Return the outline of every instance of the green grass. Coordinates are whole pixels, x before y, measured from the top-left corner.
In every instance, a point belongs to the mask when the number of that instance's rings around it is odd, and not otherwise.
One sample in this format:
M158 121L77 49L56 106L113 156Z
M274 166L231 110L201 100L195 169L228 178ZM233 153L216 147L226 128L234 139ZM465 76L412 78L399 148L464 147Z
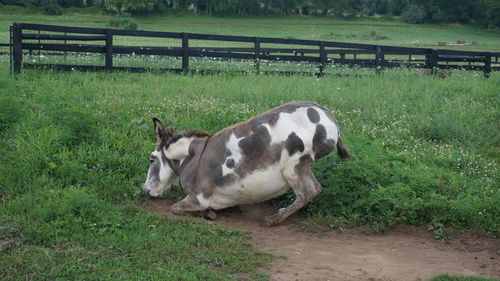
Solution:
M150 214L136 207L143 201L140 187L145 179L149 154L154 148L151 118L156 117L178 129L185 127L215 132L283 103L294 100L310 100L330 108L339 120L343 139L354 155L354 161L341 161L332 154L316 164L316 176L325 189L302 211L316 222L335 228L347 225L359 225L373 232L382 232L399 223L428 226L436 238L449 238L449 229L468 230L499 237L500 198L498 166L500 139L498 132L500 73L493 73L489 79L484 79L481 72L455 71L446 79L425 75L413 70L393 69L376 76L373 70L333 68L329 71L339 75L320 78L301 76L294 77L225 74L208 76L159 73L97 73L26 71L15 77L8 75L8 57L0 57L0 251L0 273L7 280L30 279L87 279L215 280L266 279L256 268L270 260L269 256L253 249L245 233L216 226L195 219L176 221ZM137 19L161 30L199 32L202 27L209 33L272 36L285 34L281 21L275 26L263 25L273 19L223 19L199 17L173 17L174 25L156 24L157 19ZM106 16L68 16L2 15L0 25L6 26L15 16L21 21L60 23L67 20L79 26L85 18L88 26L106 26ZM285 31L295 38L305 38L317 28L338 28L320 24L332 20L291 18L283 21L298 25ZM375 27L400 29L397 22L353 21L358 39ZM498 45L498 37L489 31L477 30L478 34ZM293 198L291 193L273 201L279 205L287 205ZM390 33L394 44L406 45L403 36ZM457 35L461 34L458 28L442 26ZM180 23L194 21L214 24L194 25ZM440 36L430 29L429 36ZM237 27L227 24L236 21Z
M449 49L491 51L499 51L500 41L499 31L482 29L473 26L461 25L413 25L394 20L394 21L372 18L367 18L352 20L310 17L262 18L221 18L191 15L171 15L148 17L139 17L133 18L139 23L139 29L178 32L206 33L212 34L272 37L335 41L412 47L419 46L418 43L435 43L439 41L454 43L458 40L478 41L478 45L474 46L454 47L443 47ZM0 42L8 42L9 31L8 27L13 21L61 25L96 27L108 27L112 16L96 13L90 14L84 11L80 13L70 12L60 16L49 16L40 14L24 13L18 10L10 10L4 6L5 11L0 18Z
M152 100L145 98L143 104L139 95L135 96L136 101L129 104L126 88L117 87L123 78L132 79L129 85L139 93L143 92L132 82L142 76L85 74L28 72L17 79L8 75L6 67L2 67L0 85L0 141L1 145L0 184L0 273L4 280L34 279L39 280L259 280L266 277L255 268L264 265L270 260L271 256L253 249L247 233L207 224L200 219L172 220L151 214L135 206L142 201L140 186L145 178L148 155L153 146L149 128L142 123Z
M439 275L429 280L432 281L498 281L498 279L486 278L470 276L450 275L444 274L446 275Z
M270 255L254 250L249 240L249 235L239 231L206 224L199 220L170 220L154 215L133 207L113 205L99 198L96 193L85 187L70 186L63 188L41 188L26 194L2 207L1 228L0 271L4 280L32 279L37 280L221 280L264 279L265 275L255 271L255 266L264 265L270 259Z
M114 202L136 202L147 165L146 157L152 148L150 119L156 116L177 127L199 128L214 132L280 104L292 100L311 100L331 108L340 120L343 137L357 159L352 162L342 162L332 155L317 164L317 175L326 190L307 208L312 214L339 217L358 223L370 222L386 226L401 222L414 224L437 223L498 234L498 223L494 219L498 212L497 164L499 136L495 128L498 117L498 102L496 98L499 81L497 72L485 80L479 72L456 71L446 80L406 70L390 70L377 77L372 71L339 69L345 76L337 78L291 77L248 75L185 76L149 73L140 75L124 73L102 75L98 73L62 73L26 71L16 80L6 77L7 90L4 95L4 106L13 112L6 118L4 158L2 189L8 197L35 190L38 185L90 185L101 197ZM117 181L114 174L127 175ZM31 159L27 163L16 159ZM360 76L348 75L357 72Z

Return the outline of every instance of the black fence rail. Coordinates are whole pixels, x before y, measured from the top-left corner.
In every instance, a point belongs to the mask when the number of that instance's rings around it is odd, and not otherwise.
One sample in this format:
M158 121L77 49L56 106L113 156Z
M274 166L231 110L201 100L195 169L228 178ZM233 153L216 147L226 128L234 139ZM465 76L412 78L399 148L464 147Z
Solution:
M491 72L500 70L498 62L500 52L483 52L401 47L311 40L216 35L147 31L139 31L98 28L74 27L21 23L13 23L11 27L11 41L9 45L11 58L11 71L18 74L24 68L47 68L65 70L107 71L122 70L140 72L151 70L171 71L180 73L192 71L217 72L227 70L221 69L222 61L234 71L265 73L270 72L324 75L334 66L343 65L367 68L375 68L378 72L385 68L401 67L437 69L452 69L481 70L487 78ZM269 68L270 62L279 63Z
M8 48L9 50L11 45L7 43L0 43L0 55L3 55L11 53L8 50Z

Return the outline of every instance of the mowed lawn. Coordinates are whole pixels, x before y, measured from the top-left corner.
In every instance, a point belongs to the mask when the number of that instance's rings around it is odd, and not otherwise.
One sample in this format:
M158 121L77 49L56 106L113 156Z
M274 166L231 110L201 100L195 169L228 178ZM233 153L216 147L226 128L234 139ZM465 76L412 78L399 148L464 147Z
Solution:
M8 75L8 57L0 57L0 197L0 274L6 280L32 279L39 280L254 280L267 279L258 269L267 264L271 256L253 249L247 233L206 223L201 219L172 220L147 213L139 207L144 199L141 190L148 166L148 154L155 148L151 117L157 117L177 130L186 127L206 130L212 133L288 101L309 100L328 107L337 117L344 142L354 155L354 161L341 161L333 154L316 163L316 175L325 190L302 211L313 224L321 224L333 229L344 225L359 226L373 233L384 232L396 224L426 225L437 239L449 239L453 229L473 231L492 236L500 236L500 197L498 168L500 137L498 133L500 74L495 72L486 80L480 72L454 71L445 79L406 69L391 69L377 76L373 70L338 68L336 77L279 76L222 74L218 75L179 75L164 73L97 73L26 71L16 77ZM283 19L276 24L270 19L223 19L199 17L138 19L141 29L302 38L330 32L343 26L323 25L324 19ZM107 17L86 15L51 17L36 15L1 15L0 24L6 28L11 20L71 25L106 26ZM407 26L399 22L354 21L351 33L363 36L374 28L375 34L387 34L391 39L379 40L390 45L408 45L403 33L382 33L389 29L421 30L422 26ZM440 27L462 39L468 34L485 38L477 40L499 45L496 33L469 27L434 26L427 30L430 41L440 39ZM294 197L290 192L272 202L278 205L287 205ZM285 31L282 23L297 23ZM179 189L177 184L173 189L178 197Z
M459 47L453 46L439 47L449 49L490 51L499 51L500 41L500 32L496 30L488 30L466 25L452 24L432 24L412 25L400 21L371 18L365 18L354 20L347 20L312 17L254 18L221 18L187 15L174 15L142 17L133 18L138 22L139 29L160 31L202 33L209 34L271 37L334 41L412 47L427 47L420 44L443 42L454 43L458 40L478 41L478 45L463 46ZM22 22L74 26L97 27L108 27L112 16L95 14L74 13L58 16L49 16L38 14L27 14L5 11L0 13L0 42L9 42L9 26L14 22Z

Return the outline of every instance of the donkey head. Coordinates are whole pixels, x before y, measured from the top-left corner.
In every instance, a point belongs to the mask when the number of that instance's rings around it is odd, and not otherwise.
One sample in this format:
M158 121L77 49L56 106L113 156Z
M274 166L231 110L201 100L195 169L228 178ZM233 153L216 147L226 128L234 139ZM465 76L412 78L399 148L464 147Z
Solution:
M147 178L143 188L145 193L152 197L160 197L164 192L170 188L173 183L178 177L172 169L169 162L170 161L167 157L165 153L166 146L171 142L174 136L172 128L170 127L165 128L159 119L153 118L154 128L157 141L157 149L150 154L150 166L147 174Z

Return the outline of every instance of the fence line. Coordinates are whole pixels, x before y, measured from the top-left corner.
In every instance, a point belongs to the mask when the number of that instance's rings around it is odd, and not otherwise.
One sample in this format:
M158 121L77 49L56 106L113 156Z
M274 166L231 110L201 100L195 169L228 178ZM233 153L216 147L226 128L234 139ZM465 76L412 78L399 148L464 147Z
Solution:
M197 58L209 58L223 60L236 60L253 61L253 72L270 72L261 70L261 62L269 61L312 63L318 65L316 75L321 76L325 74L325 68L330 65L344 65L371 68L375 68L377 72L385 68L400 67L439 69L453 69L482 70L487 78L492 70L500 70L498 63L499 52L462 51L437 49L400 47L366 44L310 40L199 34L150 31L137 31L102 28L72 27L24 23L13 23L11 27L11 71L19 74L22 68L46 67L54 69L69 70L74 69L96 71L126 70L131 71L147 71L150 67L115 66L114 62L119 62L119 56L129 55L140 56L156 56L177 58L181 60L181 67L159 68L160 70L177 72L178 73L191 71L190 60ZM98 60L88 66L81 63L70 64L64 63L36 63L32 61L23 61L23 56L37 55L39 59L45 54L49 56L66 56L70 53L87 55L98 54L104 57L104 63ZM121 36L129 36L143 38L163 38L174 39L177 44L154 46L141 46L119 45L114 43L114 39ZM244 47L210 47L210 42L249 44ZM300 71L280 71L280 73L305 73ZM199 46L190 43L201 41L203 45ZM203 70L204 73L212 70ZM262 45L273 45L267 47Z

